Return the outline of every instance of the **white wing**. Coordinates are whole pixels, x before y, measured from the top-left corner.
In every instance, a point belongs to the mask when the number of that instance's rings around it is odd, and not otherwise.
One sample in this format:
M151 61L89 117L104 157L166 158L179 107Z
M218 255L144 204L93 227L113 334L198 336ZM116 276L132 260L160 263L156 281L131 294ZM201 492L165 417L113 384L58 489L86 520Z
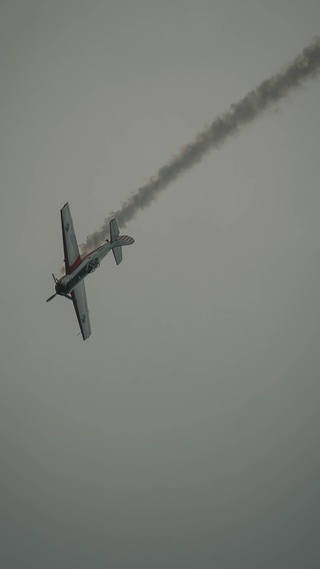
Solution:
M63 238L64 257L66 274L70 274L80 263L81 259L78 246L71 215L69 205L67 202L60 211L61 215L62 234Z
M74 289L71 293L72 298L77 317L83 338L85 341L91 334L91 330L87 300L85 286L83 279Z

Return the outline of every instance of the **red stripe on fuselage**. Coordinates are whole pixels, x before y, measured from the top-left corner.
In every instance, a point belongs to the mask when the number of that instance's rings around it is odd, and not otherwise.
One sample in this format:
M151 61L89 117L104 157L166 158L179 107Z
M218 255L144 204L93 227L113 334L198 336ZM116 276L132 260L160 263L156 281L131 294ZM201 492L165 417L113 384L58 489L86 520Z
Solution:
M103 248L103 245L101 245L91 251L87 253L82 257L81 262L82 262L86 259L91 255L102 248Z
M70 274L81 264L82 260L80 256L80 254L75 261L71 266L67 266L67 263L66 266L66 273L69 274Z
M68 266L68 264L65 260L66 270L66 275L70 275L79 265L91 255L100 249L101 249L102 246L100 246L86 254L82 257L79 255L74 263L70 266Z

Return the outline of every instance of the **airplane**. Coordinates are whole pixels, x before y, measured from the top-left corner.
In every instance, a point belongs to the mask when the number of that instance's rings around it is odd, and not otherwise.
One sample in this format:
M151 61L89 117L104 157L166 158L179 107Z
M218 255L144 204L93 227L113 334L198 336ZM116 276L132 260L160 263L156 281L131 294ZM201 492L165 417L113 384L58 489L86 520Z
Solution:
M115 218L111 219L109 224L110 232L110 240L107 239L105 243L81 257L80 254L72 219L69 205L67 202L60 211L64 252L65 274L59 280L52 274L55 285L55 294L48 298L47 302L51 301L54 297L58 295L72 300L75 310L83 340L86 340L91 334L91 329L84 280L87 275L95 271L100 265L101 260L112 250L117 266L122 260L122 247L134 243L134 239L126 235L121 235Z

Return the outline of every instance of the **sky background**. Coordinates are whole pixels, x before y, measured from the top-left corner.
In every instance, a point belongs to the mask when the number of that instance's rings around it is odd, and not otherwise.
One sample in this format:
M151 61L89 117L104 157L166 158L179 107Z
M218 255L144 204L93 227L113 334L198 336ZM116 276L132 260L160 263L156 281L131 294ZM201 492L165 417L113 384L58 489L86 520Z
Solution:
M51 272L59 273L63 257L59 210L69 200L79 243L102 224L103 220L202 129L255 86L290 62L319 33L320 9L319 0L196 0L100 0L0 0L0 233L1 245L0 298L0 435L1 463L0 564L4 569L135 568L313 569L319 567L319 463L320 287L319 211L320 79L311 80L176 181L130 223L124 231L135 238L135 245L124 250L124 261L118 268L109 255L96 273L85 280L93 335L83 343L71 303L59 297L47 305L45 301L54 291Z

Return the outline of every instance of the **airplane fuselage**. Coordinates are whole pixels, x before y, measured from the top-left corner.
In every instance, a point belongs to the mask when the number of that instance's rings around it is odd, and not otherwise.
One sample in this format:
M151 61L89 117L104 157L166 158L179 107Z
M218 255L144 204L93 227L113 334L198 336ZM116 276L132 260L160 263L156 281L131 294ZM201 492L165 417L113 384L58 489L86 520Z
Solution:
M99 267L101 262L111 250L117 266L123 261L123 254L122 250L124 246L134 243L134 239L127 235L121 235L116 218L109 219L109 228L110 240L106 239L104 243L82 257L81 257L68 201L60 211L63 245L65 269L65 274L58 280L53 273L52 275L55 285L55 294L51 295L46 301L49 302L58 295L67 298L71 300L75 311L82 336L84 341L91 336L91 329L85 285L84 280L87 275L93 272Z
M82 259L79 265L69 274L64 276L57 281L55 288L58 295L67 296L72 292L79 282L83 280L86 276L94 271L99 267L102 260L113 248L120 244L116 243L107 242L105 243L88 254Z

